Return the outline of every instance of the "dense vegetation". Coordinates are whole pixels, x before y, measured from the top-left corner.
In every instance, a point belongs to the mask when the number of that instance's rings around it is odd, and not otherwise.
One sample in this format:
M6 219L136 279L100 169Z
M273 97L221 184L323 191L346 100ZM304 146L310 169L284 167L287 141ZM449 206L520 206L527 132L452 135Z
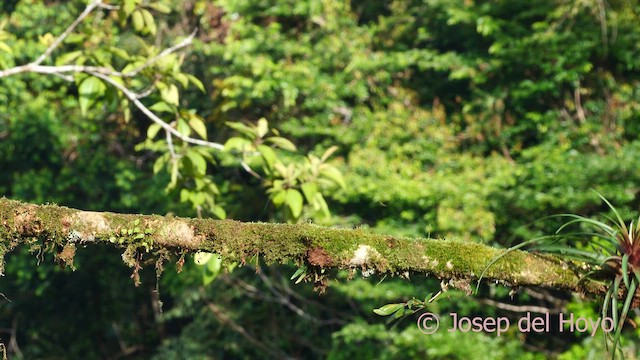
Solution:
M162 0L149 5L141 1L110 2L135 9L124 17L102 9L77 30L85 37L68 39L57 53L75 53L66 60L94 64L121 64L150 44L167 47L198 28L193 45L185 49L180 71L193 75L204 84L204 93L190 77L183 88L173 69L162 91L146 102L167 104L191 125L181 131L198 133L198 118L206 125L205 138L226 145L227 152L215 153L184 147L179 179L173 176L166 145L148 129L152 121L109 89L87 98L85 77L72 82L40 74L21 74L0 79L0 196L38 203L51 202L91 210L223 217L251 221L310 221L333 226L363 226L380 233L454 239L506 247L556 230L560 222L545 215L570 212L592 217L608 210L590 188L606 196L627 219L639 208L640 111L640 5L632 1L390 1L246 1ZM79 250L74 271L59 268L26 250L8 257L0 292L8 298L0 301L0 340L16 358L257 358L395 358L478 359L544 358L579 359L602 356L606 351L601 338L568 332L541 335L512 332L503 335L441 331L428 337L420 332L411 317L391 327L371 310L387 303L399 302L439 291L441 283L419 275L407 279L354 278L338 272L323 296L312 291L312 284L290 282L295 267L265 267L255 261L221 274L206 287L201 284L219 264L212 260L204 269L188 258L180 275L169 268L157 282L152 267L143 270L141 287L134 287L119 252L107 248ZM22 1L4 1L0 9L0 70L33 61L85 8L85 1ZM521 316L511 305L542 307L596 318L599 305L559 291L536 289L506 289L485 283L476 297L452 290L441 295L429 310L438 314ZM272 156L300 167L298 177L273 169L269 149L246 162L261 173L260 179L243 170L233 152L251 132L241 125L224 126L229 120L258 128L262 117L301 153L319 158L334 145L339 148L326 160L343 173L345 187L333 170L315 179L309 167L283 140ZM627 359L636 357L638 330L629 325L623 334ZM298 195L278 196L280 180L300 185ZM306 192L315 185L324 196L314 202ZM173 97L172 86L180 89L179 101ZM153 15L153 27L143 11Z

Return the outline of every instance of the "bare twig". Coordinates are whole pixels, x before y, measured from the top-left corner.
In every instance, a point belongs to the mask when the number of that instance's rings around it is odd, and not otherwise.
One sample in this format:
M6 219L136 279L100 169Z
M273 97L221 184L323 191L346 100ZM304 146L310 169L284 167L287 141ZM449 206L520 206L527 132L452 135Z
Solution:
M500 302L489 299L480 299L479 302L504 310L512 312L521 313L529 312L542 313L550 313L552 314L561 312L561 309L542 307L543 306L523 305L514 305Z
M37 65L41 64L64 40L92 11L102 3L102 0L95 0L88 5L85 9L67 29L59 36L54 41L32 64Z
M241 164L242 168L246 171L253 176L258 179L262 179L263 178L252 169L250 167L243 159L241 162Z
M206 300L205 301L209 309L216 318L222 323L229 326L233 330L244 337L247 341L257 347L276 358L283 359L291 359L291 357L277 349L273 349L257 339L253 336L242 326L236 322L229 316L228 316L224 310L215 304ZM201 294L204 295L204 291L201 287L200 290Z

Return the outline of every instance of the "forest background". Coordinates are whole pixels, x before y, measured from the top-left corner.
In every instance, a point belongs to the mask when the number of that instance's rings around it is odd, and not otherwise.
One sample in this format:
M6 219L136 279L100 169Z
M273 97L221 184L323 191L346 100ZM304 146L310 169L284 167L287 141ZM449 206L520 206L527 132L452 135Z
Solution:
M121 10L97 9L56 52L51 64L119 64L172 45L197 29L193 42L145 77L154 91L142 99L156 113L176 117L175 127L183 134L191 134L225 145L223 151L177 143L177 162L149 118L103 83L78 75L71 82L46 74L20 74L0 79L0 196L35 203L53 203L89 210L237 219L243 221L312 222L327 226L360 227L382 234L452 239L504 247L556 231L561 222L546 215L570 212L593 217L608 210L591 188L606 196L627 219L640 209L640 141L639 135L640 5L634 1L363 1L236 1L164 0L111 2ZM313 284L289 280L296 266L267 266L255 261L228 271L212 258L202 268L188 256L179 275L171 265L157 281L152 266L141 270L141 285L136 287L119 251L105 245L78 250L73 269L60 267L23 248L7 257L0 289L0 338L13 358L260 358L298 358L571 359L600 358L606 351L602 338L567 331L541 335L512 331L503 335L441 331L429 336L420 332L412 316L392 326L371 310L387 303L403 302L442 290L440 281L421 275L404 279L334 273L324 295L313 291ZM33 61L87 7L84 1L4 1L0 6L0 70ZM438 314L518 317L533 308L598 318L600 304L566 292L543 289L510 289L486 283L474 297L453 289L441 294L428 310ZM275 130L272 150L256 147L257 157L238 153L256 133L262 139L265 126ZM627 358L636 359L639 330L627 325L622 337ZM325 176L309 177L313 157L325 161ZM274 168L277 161L293 164L290 172ZM286 191L288 180L298 195Z

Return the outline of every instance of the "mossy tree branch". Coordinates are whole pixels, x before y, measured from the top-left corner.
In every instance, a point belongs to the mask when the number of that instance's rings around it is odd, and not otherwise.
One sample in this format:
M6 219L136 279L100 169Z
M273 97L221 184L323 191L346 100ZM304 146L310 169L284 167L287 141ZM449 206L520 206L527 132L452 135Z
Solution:
M258 256L268 263L284 263L293 262L317 270L325 268L361 270L365 273L400 275L408 273L420 273L450 280L454 286L469 289L471 282L477 279L488 263L503 251L476 243L431 239L414 239L375 234L363 229L336 229L307 224L246 223L230 220L194 219L148 215L138 215L83 211L55 205L36 205L0 198L0 255L5 255L21 244L53 252L58 260L71 265L77 244L88 245L102 242L126 249L123 257L128 265L137 268L137 260L146 253L167 256L202 251L220 254L226 259L244 263ZM592 294L601 293L605 290L593 282L580 282L579 265L567 263L558 258L513 250L486 271L485 278L512 286L540 286Z

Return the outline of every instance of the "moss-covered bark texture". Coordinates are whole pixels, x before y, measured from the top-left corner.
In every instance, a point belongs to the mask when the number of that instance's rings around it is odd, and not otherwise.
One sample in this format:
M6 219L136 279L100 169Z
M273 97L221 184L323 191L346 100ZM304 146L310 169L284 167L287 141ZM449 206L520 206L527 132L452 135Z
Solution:
M102 242L125 249L123 258L128 265L137 268L141 257L159 256L167 260L173 255L181 256L186 253L201 251L220 254L225 259L245 263L253 260L258 256L268 263L283 263L292 262L316 270L327 268L362 270L363 274L380 273L395 275L420 273L448 280L454 286L469 289L471 282L481 274L489 262L503 251L475 243L430 239L414 239L375 234L363 229L336 229L307 224L246 223L230 220L194 219L148 215L138 215L83 211L54 205L36 205L0 198L0 254L2 258L20 244L54 253L58 260L72 266L76 246ZM556 258L518 251L509 253L491 266L485 274L486 280L496 280L512 286L540 286L598 294L601 289L593 284L579 283L579 269Z

